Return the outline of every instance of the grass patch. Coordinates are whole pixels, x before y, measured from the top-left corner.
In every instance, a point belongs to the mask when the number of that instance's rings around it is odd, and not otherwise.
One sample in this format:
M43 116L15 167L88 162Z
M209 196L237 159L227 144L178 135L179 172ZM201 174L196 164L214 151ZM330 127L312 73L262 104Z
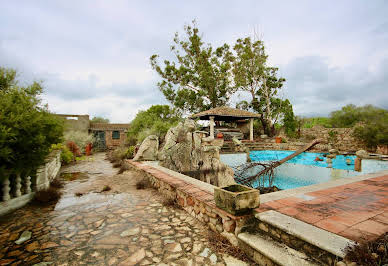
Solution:
M120 168L122 164L122 162L120 161L116 162L114 162L113 165L114 168Z
M172 198L164 198L163 202L162 200L162 205L166 207L169 207L177 209L182 209L182 208L178 203L174 197L174 199Z
M107 185L106 185L102 188L101 192L104 192L112 190L111 189L111 187Z
M64 187L64 183L63 180L59 179L60 178L56 178L51 182L50 187L56 188L60 189L58 188L62 188Z
M143 189L150 188L151 186L151 184L149 180L147 179L149 178L144 178L140 180L136 183L136 189L140 190Z
M210 230L209 230L205 233L206 238L213 250L214 250L219 253L224 253L246 262L250 265L256 265L241 249L237 247L232 245L228 240L228 239L218 233L216 233Z
M124 161L122 161L120 168L121 169L119 169L117 174L121 174L126 171L129 170L130 170L130 166Z
M36 192L35 194L34 201L39 204L43 205L50 204L55 204L60 198L62 194L61 193L59 189L55 187L50 187L47 189L41 190Z
M355 262L359 265L374 266L384 265L388 264L388 232L373 241L361 243L357 245L350 247L346 248L346 253L345 260Z

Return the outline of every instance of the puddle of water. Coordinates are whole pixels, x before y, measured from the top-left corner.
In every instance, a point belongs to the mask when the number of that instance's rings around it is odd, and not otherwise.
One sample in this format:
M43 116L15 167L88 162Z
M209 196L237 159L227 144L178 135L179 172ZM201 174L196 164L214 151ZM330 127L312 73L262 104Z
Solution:
M62 198L56 205L55 210L59 210L65 208L78 206L78 209L82 205L84 205L83 209L91 209L109 205L114 204L126 204L137 201L129 194L124 193L116 194L105 194L93 193L89 193L78 197L71 195Z
M67 181L82 180L88 179L88 174L83 172L75 172L71 173L61 173L61 175L60 175L63 179Z

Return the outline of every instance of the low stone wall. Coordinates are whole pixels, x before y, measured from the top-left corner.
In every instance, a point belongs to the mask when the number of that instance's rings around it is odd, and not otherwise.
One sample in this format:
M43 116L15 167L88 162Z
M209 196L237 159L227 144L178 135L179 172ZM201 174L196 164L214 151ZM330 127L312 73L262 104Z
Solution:
M228 239L230 243L236 246L239 244L237 236L243 228L254 222L254 215L236 216L228 213L223 210L216 207L214 199L214 194L195 185L168 174L153 167L145 164L128 160L128 164L134 169L142 172L148 177L153 187L157 189L168 198L175 199L182 208L197 219L207 224L212 231L217 232Z
M45 164L38 169L36 175L36 179L33 183L30 176L23 176L19 175L11 182L8 177L0 183L0 187L2 190L2 197L0 200L0 216L11 212L25 205L33 199L35 192L49 187L50 183L58 174L61 167L60 155L60 151L53 151L48 157Z
M52 180L56 178L58 174L61 167L61 163L60 156L61 152L59 151L53 151L48 157L46 160L46 163L42 166L38 168L36 178L36 191L37 191L48 188L49 187Z
M301 136L305 138L309 138L313 139L320 138L326 140L324 141L329 141L330 137L330 134L335 135L336 140L334 143L335 148L341 151L356 151L362 149L366 149L365 145L359 140L352 136L354 128L326 128L318 125L311 128L305 128L301 129Z

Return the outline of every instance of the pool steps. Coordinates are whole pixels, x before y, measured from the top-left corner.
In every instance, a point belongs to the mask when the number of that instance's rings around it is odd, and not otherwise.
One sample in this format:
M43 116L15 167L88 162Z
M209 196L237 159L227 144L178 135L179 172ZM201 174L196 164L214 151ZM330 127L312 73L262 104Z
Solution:
M255 214L256 221L254 227L249 228L244 232L238 235L239 240L249 246L253 253L250 257L254 258L259 264L265 264L265 259L269 259L272 263L280 265L331 265L338 261L342 260L345 255L344 249L356 243L345 238L290 217L272 210Z

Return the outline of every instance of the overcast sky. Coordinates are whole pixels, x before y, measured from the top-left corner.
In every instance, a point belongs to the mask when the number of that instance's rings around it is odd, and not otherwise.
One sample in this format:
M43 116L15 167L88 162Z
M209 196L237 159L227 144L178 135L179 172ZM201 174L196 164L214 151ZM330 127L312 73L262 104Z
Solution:
M281 75L287 80L284 89L284 96L291 100L296 114L305 116L324 115L349 103L358 105L371 104L388 109L388 1L383 1L308 1L125 1L71 0L59 1L1 0L0 5L0 66L16 68L22 81L42 80L45 88L44 101L48 103L50 110L57 113L78 114L87 114L109 118L113 122L129 122L139 110L145 110L153 104L167 104L156 85L160 77L150 68L149 57L153 54L160 54L162 59L170 56L169 48L175 32L183 32L183 26L195 19L203 36L204 41L216 46L226 43L233 45L236 39L252 35L254 28L263 37L272 66L279 66Z

